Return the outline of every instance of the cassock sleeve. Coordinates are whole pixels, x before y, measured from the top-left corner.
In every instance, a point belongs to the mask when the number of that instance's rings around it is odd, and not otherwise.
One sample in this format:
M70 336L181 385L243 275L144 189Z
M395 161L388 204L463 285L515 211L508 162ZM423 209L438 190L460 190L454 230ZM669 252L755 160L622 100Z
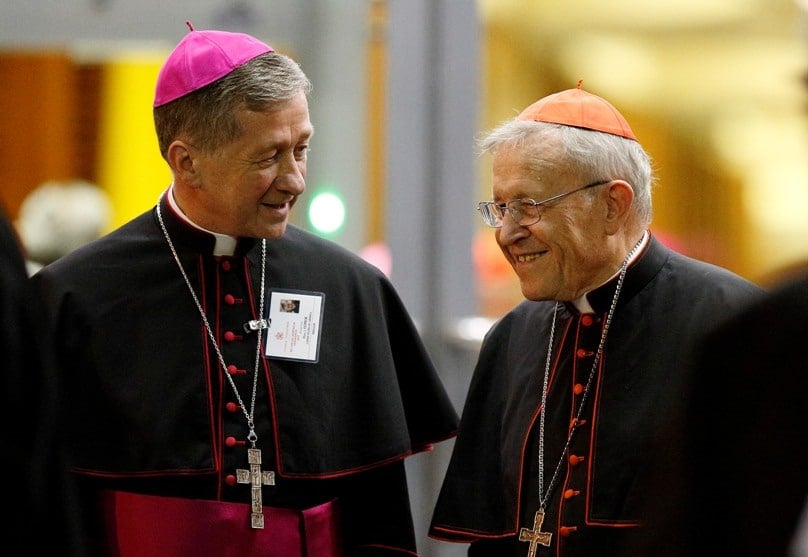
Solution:
M428 535L437 539L459 542L467 542L477 538L480 533L506 532L509 526L507 517L512 515L513 511L505 496L505 490L491 487L503 485L503 476L496 457L500 454L504 398L502 379L496 372L497 362L501 356L501 347L507 344L501 340L507 336L508 321L499 321L484 339L470 385L459 429L465 433L456 439L453 453L437 500ZM486 447L492 458L481 458L478 447Z

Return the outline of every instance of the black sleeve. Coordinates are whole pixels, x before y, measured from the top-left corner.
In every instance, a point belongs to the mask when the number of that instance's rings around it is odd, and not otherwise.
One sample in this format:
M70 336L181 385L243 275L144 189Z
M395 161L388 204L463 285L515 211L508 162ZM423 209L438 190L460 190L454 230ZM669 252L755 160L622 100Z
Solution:
M48 554L55 545L65 557L85 555L77 540L75 496L68 472L58 427L60 422L56 387L57 375L52 351L41 301L28 277L22 250L17 236L5 214L0 213L0 317L3 323L0 338L0 352L3 356L2 372L2 421L7 425L0 444L6 462L8 479L6 498L14 508L10 519L3 521L4 554L13 557L40 553Z

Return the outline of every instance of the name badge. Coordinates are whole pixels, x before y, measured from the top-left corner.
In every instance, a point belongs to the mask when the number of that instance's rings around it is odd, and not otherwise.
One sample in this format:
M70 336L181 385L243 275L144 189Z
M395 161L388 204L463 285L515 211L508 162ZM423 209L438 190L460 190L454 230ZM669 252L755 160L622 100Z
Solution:
M324 308L324 293L292 290L274 290L270 290L269 306L267 309L269 326L265 346L265 357L310 362L317 362L319 358L322 319Z

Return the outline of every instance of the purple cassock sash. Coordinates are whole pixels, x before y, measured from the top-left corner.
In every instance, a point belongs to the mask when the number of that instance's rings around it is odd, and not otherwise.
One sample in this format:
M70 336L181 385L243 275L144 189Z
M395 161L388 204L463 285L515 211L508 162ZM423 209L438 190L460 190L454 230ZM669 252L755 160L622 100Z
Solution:
M106 524L107 548L109 557L342 557L336 506L333 501L303 510L263 507L265 529L250 528L250 504L153 496L106 490L101 496L101 508Z

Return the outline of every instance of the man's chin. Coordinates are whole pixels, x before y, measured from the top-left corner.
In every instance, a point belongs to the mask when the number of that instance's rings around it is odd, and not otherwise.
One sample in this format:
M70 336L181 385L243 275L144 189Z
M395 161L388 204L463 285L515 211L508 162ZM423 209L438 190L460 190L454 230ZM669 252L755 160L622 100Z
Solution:
M526 282L522 281L520 284L521 292L525 299L533 301L537 301L554 300L556 293L547 291L541 284L537 284L534 282Z
M265 227L257 237L262 238L269 240L277 239L281 237L285 232L289 221L283 221L283 222L275 224Z

